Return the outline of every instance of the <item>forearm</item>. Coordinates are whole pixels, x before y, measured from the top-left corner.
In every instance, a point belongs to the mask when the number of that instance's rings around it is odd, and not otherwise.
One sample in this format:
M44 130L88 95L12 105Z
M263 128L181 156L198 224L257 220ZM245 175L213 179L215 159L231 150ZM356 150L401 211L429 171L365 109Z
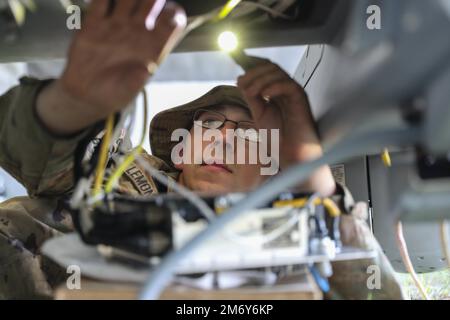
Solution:
M335 191L336 185L329 166L323 166L314 171L306 182L298 186L299 189L311 192L316 192L325 197L332 195ZM323 154L322 148L319 142L315 143L308 143L301 144L294 148L292 153L289 156L289 158L285 157L282 163L282 167L286 168L296 164L311 161L320 158Z
M297 113L295 118L292 116L297 121L291 121L286 130L293 133L293 137L285 137L290 141L294 141L291 145L283 147L284 153L281 157L281 165L286 168L295 164L311 161L320 158L323 154L323 149L315 126L313 117L309 105L307 101L296 110ZM324 166L314 171L307 181L298 187L306 191L317 192L323 196L328 196L335 193L336 185L329 166Z
M69 136L81 131L107 116L105 113L78 100L71 96L64 87L61 80L56 80L41 91L36 102L36 113L43 125L53 134L59 136Z
M0 165L26 187L30 195L56 195L63 194L73 188L73 155L79 141L86 135L87 131L65 138L56 137L42 127L37 119L35 104L40 92L49 86L48 82L27 78L21 80L21 85L12 89L0 99Z

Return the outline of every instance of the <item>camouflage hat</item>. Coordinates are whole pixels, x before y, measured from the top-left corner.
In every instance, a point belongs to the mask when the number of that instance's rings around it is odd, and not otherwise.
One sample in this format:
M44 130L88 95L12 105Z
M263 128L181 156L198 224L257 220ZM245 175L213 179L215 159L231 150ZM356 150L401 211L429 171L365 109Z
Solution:
M209 107L220 105L235 105L249 108L238 88L234 86L221 85L214 88L199 98L186 104L160 112L152 120L150 126L150 144L153 155L163 160L168 164L173 165L171 159L171 153L172 149L179 141L171 141L171 136L174 130L182 128L189 130L192 126L194 113L199 109Z

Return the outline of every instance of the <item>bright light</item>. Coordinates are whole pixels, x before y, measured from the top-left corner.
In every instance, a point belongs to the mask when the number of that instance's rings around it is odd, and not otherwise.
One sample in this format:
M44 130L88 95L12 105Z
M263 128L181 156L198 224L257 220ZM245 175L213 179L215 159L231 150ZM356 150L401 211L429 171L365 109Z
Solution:
M220 34L218 38L218 44L220 48L224 51L229 52L234 51L238 46L238 39L234 33L230 31L225 31Z

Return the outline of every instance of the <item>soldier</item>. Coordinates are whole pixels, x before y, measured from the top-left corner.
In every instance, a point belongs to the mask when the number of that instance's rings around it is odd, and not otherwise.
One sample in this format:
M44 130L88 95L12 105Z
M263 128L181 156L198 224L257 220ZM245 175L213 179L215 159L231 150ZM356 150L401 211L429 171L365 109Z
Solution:
M114 8L109 8L107 0L94 0L91 5L83 28L76 36L71 47L66 68L60 79L46 81L24 78L19 85L0 98L0 165L26 187L29 197L11 199L0 205L0 298L51 298L53 288L67 276L64 271L40 254L40 247L45 240L73 230L71 216L61 207L61 199L74 191L73 156L78 144L96 123L125 108L141 90L161 56L180 34L186 19L181 7L170 3L166 4L163 9L152 0L134 1L119 1ZM173 180L194 191L232 192L250 190L262 183L266 178L260 174L261 163L253 164L183 163L173 163L170 152L173 145L170 136L177 127L193 131L193 120L202 120L202 130L217 129L224 133L227 128L280 129L280 169L319 157L323 152L315 129L306 94L300 86L276 65L266 61L238 79L238 87L220 86L193 102L160 113L153 119L150 130L150 139L153 155L143 155L148 162ZM392 268L365 224L364 211L360 205L353 205L349 195L343 188L335 184L329 167L325 166L316 171L300 188L326 196L338 193L343 195L342 209L348 213L342 220L342 239L344 244L375 249L380 253L376 258L353 263L335 263L331 283L343 298L366 298L370 291L367 287L367 266L377 264L382 271L382 289L372 293L377 298L401 298L401 291L393 275ZM119 190L132 195L146 195L166 191L134 162L120 179ZM153 28L148 30L145 23L153 20Z

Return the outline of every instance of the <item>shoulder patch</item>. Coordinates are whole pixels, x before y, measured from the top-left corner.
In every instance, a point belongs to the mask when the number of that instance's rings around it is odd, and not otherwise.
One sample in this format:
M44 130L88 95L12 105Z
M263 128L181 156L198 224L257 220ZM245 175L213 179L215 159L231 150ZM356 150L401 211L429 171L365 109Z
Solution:
M134 186L139 192L142 195L149 195L154 193L158 193L158 192L155 185L154 185L153 181L150 181L140 168L134 163L125 171L125 174L132 182Z

